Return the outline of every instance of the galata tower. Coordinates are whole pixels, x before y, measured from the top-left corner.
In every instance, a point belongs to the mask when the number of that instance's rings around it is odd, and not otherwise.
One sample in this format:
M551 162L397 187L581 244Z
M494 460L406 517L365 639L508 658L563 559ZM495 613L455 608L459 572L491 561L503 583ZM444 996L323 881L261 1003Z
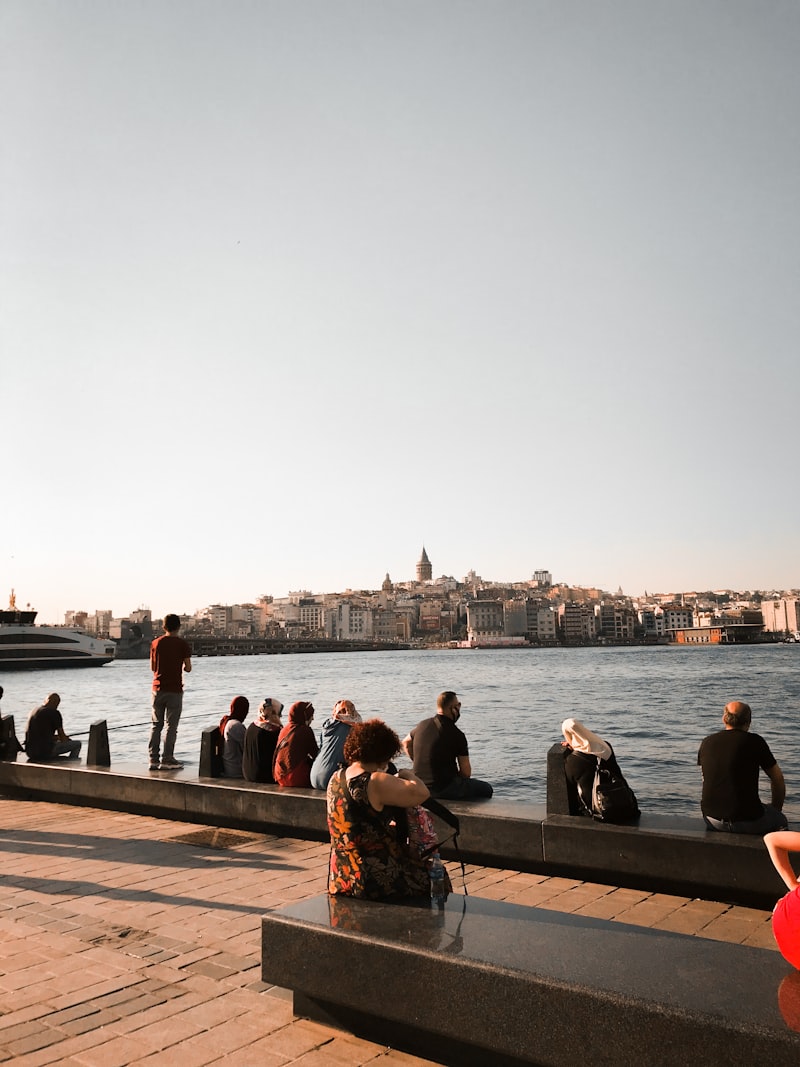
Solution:
M421 556L416 565L416 577L418 582L423 582L432 580L432 565L429 559L424 546L423 545Z

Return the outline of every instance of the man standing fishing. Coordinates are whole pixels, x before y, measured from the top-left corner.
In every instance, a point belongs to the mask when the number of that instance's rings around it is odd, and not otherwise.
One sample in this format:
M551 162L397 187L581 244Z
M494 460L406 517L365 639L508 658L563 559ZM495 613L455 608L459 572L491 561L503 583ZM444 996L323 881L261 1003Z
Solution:
M175 614L168 614L163 621L164 634L152 642L150 652L150 665L153 672L153 691L151 729L149 742L150 770L180 770L184 765L173 756L179 720L181 716L183 696L183 673L191 671L191 646L178 635L181 624L179 616ZM161 734L166 722L166 729L162 757L160 757L161 745Z

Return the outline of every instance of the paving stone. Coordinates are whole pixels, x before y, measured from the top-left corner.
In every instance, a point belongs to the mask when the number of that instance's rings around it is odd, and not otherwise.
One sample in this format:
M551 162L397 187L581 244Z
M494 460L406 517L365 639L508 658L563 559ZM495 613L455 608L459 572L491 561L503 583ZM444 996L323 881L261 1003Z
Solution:
M15 1057L22 1057L27 1053L36 1051L44 1047L51 1046L61 1041L64 1035L61 1031L42 1026L38 1026L35 1033L4 1043L4 1047Z

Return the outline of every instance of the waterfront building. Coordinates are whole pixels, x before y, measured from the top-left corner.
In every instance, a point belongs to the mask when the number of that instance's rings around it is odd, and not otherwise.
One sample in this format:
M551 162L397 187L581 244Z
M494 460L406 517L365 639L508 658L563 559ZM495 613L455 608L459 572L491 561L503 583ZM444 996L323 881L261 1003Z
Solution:
M536 613L536 639L543 644L552 644L556 643L558 634L558 624L557 614L553 607L549 606L541 606ZM531 638L534 635L530 633Z
M467 633L469 641L495 640L505 635L503 602L496 600L475 600L467 603Z
M643 607L637 612L640 625L643 630L646 637L661 637L665 634L664 617L663 610L659 607Z
M442 627L442 615L443 603L441 599L423 599L419 607L419 617L418 626L420 631L424 633L437 633L441 631Z
M404 641L409 641L416 630L419 608L419 602L409 598L404 598L396 601L394 608L396 617L397 639Z
M383 607L373 608L373 635L376 640L386 642L398 640L398 616L393 608ZM404 640L401 636L399 639Z
M325 610L322 602L317 597L301 598L298 607L300 628L312 634L324 632Z
M216 604L209 606L206 610L206 617L210 620L211 629L214 634L225 635L228 631L228 627L232 617L230 606Z
M507 637L526 637L528 632L528 603L520 596L516 596L511 600L507 600L502 606L502 632Z
M783 598L762 601L761 608L765 630L772 633L797 634L800 630L800 599L793 597L781 597Z
M334 640L370 640L373 636L373 614L372 609L354 598L346 598L342 597L335 608L325 613L325 635Z
M571 602L559 603L558 610L559 628L561 636L565 643L583 643L593 640L596 635L596 625L594 611L588 603Z
M663 606L664 629L665 633L682 629L690 629L694 627L694 614L692 610L684 606L673 604Z
M155 635L153 627L151 610L147 609L140 609L131 613L127 618L112 618L109 627L108 637L124 644L141 641L149 644Z
M504 611L504 636L527 636L528 631L527 610L527 600L520 598L505 600L503 607Z
M109 632L113 614L111 610L100 610L91 615L87 616L84 626L86 632L102 638L109 637Z
M636 630L637 618L632 609L629 605L613 601L609 602L604 601L595 607L597 633L607 639L617 641L629 641L634 639Z

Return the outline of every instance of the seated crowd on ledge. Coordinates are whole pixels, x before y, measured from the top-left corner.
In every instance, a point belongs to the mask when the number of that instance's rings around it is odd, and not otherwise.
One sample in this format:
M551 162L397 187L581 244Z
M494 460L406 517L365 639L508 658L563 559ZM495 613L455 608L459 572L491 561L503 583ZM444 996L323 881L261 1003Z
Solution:
M224 776L290 788L302 787L326 790L334 772L347 765L344 745L351 730L363 720L351 700L338 700L317 737L312 727L315 711L311 701L296 701L290 706L285 725L282 720L283 703L269 696L260 703L256 719L245 727L250 705L246 696L238 695L219 724ZM741 701L730 701L723 710L722 729L707 736L700 745L697 758L702 774L701 810L706 826L713 831L759 835L786 830L788 823L782 811L786 790L783 774L765 739L751 730L751 706ZM573 717L562 722L565 777L570 814L615 823L634 822L640 814L635 794L624 777L611 744ZM462 706L455 691L444 691L438 695L436 713L420 721L401 742L398 751L404 751L413 763L413 771L433 798L466 800L492 797L492 785L473 776L466 734L457 726ZM45 762L63 757L77 759L82 743L65 734L58 693L53 693L27 717L24 747L30 761ZM772 803L763 804L759 795L759 771L768 775ZM182 766L175 760L160 763L161 769Z
M283 703L268 697L260 703L256 720L245 727L250 702L243 696L236 696L220 723L224 776L255 782L274 783L283 787L302 787L326 790L334 773L346 765L345 744L352 728L363 720L351 700L338 700L317 737L311 727L315 712L313 703L299 700L290 706L285 725L282 721ZM412 761L415 773L434 797L449 799L489 798L494 789L489 783L473 777L467 739L456 723L461 715L461 704L455 692L445 691L438 696L436 714L417 723L400 745Z

